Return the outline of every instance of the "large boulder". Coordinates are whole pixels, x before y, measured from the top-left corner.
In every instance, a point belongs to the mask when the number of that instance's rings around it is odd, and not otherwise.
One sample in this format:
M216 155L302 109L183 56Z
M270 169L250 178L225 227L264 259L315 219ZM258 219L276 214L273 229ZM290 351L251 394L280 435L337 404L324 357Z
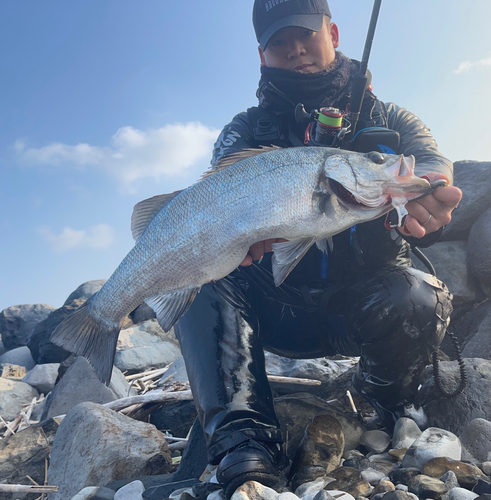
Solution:
M117 344L117 350L114 363L122 372L135 373L142 372L150 368L158 368L163 367L174 361L181 355L179 345L172 328L167 334L163 331L156 320L149 320L139 325L121 330Z
M146 475L165 474L171 470L171 458L165 438L153 425L137 421L99 405L92 403L82 403L71 410L61 424L53 443L50 466L48 472L48 484L59 484L59 491L48 495L48 500L65 500L70 498L83 488L89 486L103 486L112 481Z
M9 307L0 312L0 333L4 347L8 350L27 345L32 331L36 324L44 320L55 308L46 304L23 304Z
M70 294L63 305L65 306L69 304L75 300L81 300L84 302L89 298L95 293L100 290L107 280L94 280L83 283L74 291Z
M0 367L6 365L17 365L23 367L28 371L32 369L36 365L33 359L30 351L27 346L21 346L23 347L18 347L6 352L0 356Z
M487 286L491 286L491 207L479 217L472 227L468 239L468 260L470 269L474 276L483 284Z
M422 377L422 387L420 393L420 397L431 426L442 428L459 435L466 425L476 418L491 420L491 400L489 396L491 392L491 361L478 358L469 358L464 360L467 377L467 383L463 392L455 397L448 398L441 394L435 385L432 366L428 366L425 370ZM443 385L446 391L450 392L458 386L460 381L460 374L458 361L447 361L438 363Z
M38 391L29 385L25 383L18 381L0 378L0 416L7 421L11 421L17 417L19 413L24 407L29 405L34 397L38 398L39 394Z
M452 220L447 227L443 237L445 241L456 240L466 240L473 224L491 205L491 162L461 161L454 163L454 184L461 189L463 193L463 197L458 207L452 214Z

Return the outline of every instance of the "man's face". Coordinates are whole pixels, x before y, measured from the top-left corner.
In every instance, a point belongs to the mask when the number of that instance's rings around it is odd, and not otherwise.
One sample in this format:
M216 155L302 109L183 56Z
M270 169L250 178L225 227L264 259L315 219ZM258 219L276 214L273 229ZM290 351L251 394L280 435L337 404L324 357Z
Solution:
M275 33L271 38L265 50L259 49L261 64L274 68L278 68L305 73L315 73L326 69L335 60L335 50L339 45L339 39L338 28L334 23L330 23L328 17L324 16L323 28L318 32L298 27L290 27L284 28Z

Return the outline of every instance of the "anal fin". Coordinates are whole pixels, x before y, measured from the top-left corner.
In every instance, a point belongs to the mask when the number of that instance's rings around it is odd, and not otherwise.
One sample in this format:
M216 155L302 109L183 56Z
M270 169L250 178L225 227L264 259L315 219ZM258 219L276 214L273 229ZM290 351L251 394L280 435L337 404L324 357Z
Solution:
M145 299L145 302L155 311L159 324L165 332L168 332L172 327L185 313L192 303L196 295L199 291L201 287L194 287L183 290L159 293Z
M290 241L279 243L274 243L272 246L274 254L272 260L272 269L275 285L278 286L282 283L310 248L315 242L317 238L309 238L301 240Z

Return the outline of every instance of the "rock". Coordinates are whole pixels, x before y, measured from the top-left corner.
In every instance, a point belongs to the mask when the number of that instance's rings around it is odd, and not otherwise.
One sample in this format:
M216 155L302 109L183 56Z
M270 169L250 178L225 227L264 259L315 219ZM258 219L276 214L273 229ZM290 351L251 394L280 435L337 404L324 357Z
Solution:
M27 371L31 370L35 365L35 363L31 355L29 348L25 346L21 346L13 349L7 352L0 356L0 366L6 364L10 364L17 365L25 367Z
M173 402L169 401L162 404L158 409L154 410L150 416L150 422L157 427L157 429L164 431L166 430L176 437L182 437L186 436L194 421L197 415L196 409L194 401L181 401Z
M160 368L165 366L177 359L181 354L177 340L172 329L167 334L162 330L156 320L149 320L140 325L135 326L122 330L118 338L116 355L114 364L123 372L134 373L142 372L150 368Z
M319 491L323 490L328 483L334 480L331 478L324 477L320 477L313 481L306 482L295 489L294 493L298 497L304 500L309 498L313 500Z
M491 356L489 353L489 332L491 328L491 301L486 301L469 311L461 317L452 321L449 329L455 336L463 353L464 357L477 357L487 359ZM451 360L457 359L457 354L450 336L446 335L440 347L443 352L448 355Z
M130 385L126 378L120 370L115 366L113 366L112 371L111 379L109 389L114 395L115 399L119 399L131 396L137 395L138 393L136 389Z
M454 163L454 184L462 190L463 196L458 208L452 214L452 221L448 224L443 236L444 241L457 240L467 240L471 228L480 215L484 213L490 206L491 202L489 194L491 189L491 176L490 174L491 162L460 161Z
M299 446L292 464L290 472L292 479L292 487L294 490L301 484L305 482L312 481L319 477L329 473L338 467L344 450L344 435L339 421L335 418L327 414L315 416L312 421L305 430L305 434Z
M489 333L491 330L491 302L488 302L477 307L476 310L481 308L482 306L486 306L486 314L478 325L477 330L472 337L470 337L462 352L462 356L466 358L475 358L491 359L491 337Z
M7 352L6 348L4 346L2 341L1 340L1 332L0 335L0 356L6 352Z
M476 222L472 225L468 240L468 259L469 267L474 276L482 283L487 286L491 286L491 207L487 211L480 215Z
M491 477L491 461L487 461L489 460L489 454L488 456L488 460L482 463L481 467L483 472L487 475Z
M88 401L101 404L109 402L115 399L113 392L103 384L99 380L92 367L86 359L80 356L76 360L57 384L49 395L42 415L42 420L48 418L66 414L74 407L80 403Z
M481 418L477 418L468 423L460 435L460 439L467 458L471 460L474 463L481 463L491 458L491 421Z
M413 498L410 494L405 491L397 489L395 491L391 491L384 494L382 498L384 499L382 500L413 500Z
M365 431L360 438L360 444L366 447L369 451L377 453L382 453L387 450L391 441L390 436L386 432L378 430L371 430L369 431Z
M435 499L440 497L449 490L444 483L438 479L429 476L423 475L419 475L410 479L408 486L409 492L416 494L419 498L430 498Z
M447 457L456 460L461 460L461 447L460 440L451 432L438 428L431 427L426 429L407 451L402 461L401 465L403 468L414 467L422 470L425 463L429 460L436 457Z
M377 484L385 477L386 477L386 473L382 471L380 471L373 469L369 468L361 472L361 477L372 485L376 485Z
M402 462L402 460L408 448L401 448L399 449L392 449L388 450L388 454L397 460L397 461Z
M414 421L409 418L403 417L398 419L395 425L393 434L392 439L392 445L394 449L408 448L412 445L415 440L421 436L422 432Z
M455 487L460 487L456 474L451 470L449 470L439 478L447 487L448 491L449 490Z
M423 469L423 474L433 477L438 478L442 477L447 471L451 471L455 474L460 485L470 489L477 483L479 478L487 478L475 465L465 463L461 461L451 459L442 456L427 461Z
M463 488L452 488L449 492L448 496L449 500L473 500L479 496L479 495L468 490Z
M84 302L88 299L95 293L100 290L107 280L94 280L83 283L77 289L70 294L63 305L65 306L71 303L75 300L81 300Z
M331 490L336 490L345 491L356 498L359 496L368 496L371 490L371 485L363 479L359 470L349 467L339 467L329 473L329 477L332 477L335 481L328 483L325 489L331 492L331 495L334 495Z
M54 388L58 373L59 363L50 363L48 364L37 365L31 370L30 370L22 380L22 382L26 383L35 388L40 393L47 394Z
M5 484L20 484L27 485L32 484L27 477L27 475L40 484L44 484L45 474L45 461L49 459L52 443L58 427L57 423L51 419L37 425L31 426L4 439L0 440L0 483Z
M391 491L395 491L395 486L391 481L387 480L380 480L378 484L375 487L373 493L372 491L372 496L379 493L383 493Z
M465 363L467 382L465 390L459 395L450 399L443 397L435 387L432 372L432 367L427 367L423 373L421 380L422 386L420 393L425 411L432 426L443 428L458 435L470 421L476 418L482 418L491 421L491 400L489 396L491 392L491 361L478 358L466 358ZM455 360L450 362L443 362L439 363L443 385L448 392L457 387L460 381L460 374L458 364Z
M0 416L7 421L11 421L15 419L23 408L29 405L34 397L38 398L39 394L38 391L29 385L19 381L9 380L10 379L0 378Z
M142 500L142 495L145 489L144 484L140 481L136 480L124 486L118 490L114 496L114 500Z
M183 356L181 355L173 362L169 368L164 374L158 383L162 383L166 378L172 376L172 382L179 382L185 384L189 384L189 381L185 365Z
M171 459L165 438L152 425L137 421L93 403L81 403L71 410L62 422L55 438L52 449L51 462L48 473L48 483L59 485L59 492L49 494L49 500L65 500L84 487L90 485L102 486L114 480L141 475L161 474L169 472L171 465Z
M146 303L143 303L135 309L132 313L130 313L129 317L134 325L140 324L146 321L157 318L153 309Z
M74 496L70 500L113 500L115 497L115 492L109 488L99 487L88 487L84 488ZM128 498L125 500L136 500L138 499Z
M354 500L354 497L348 493L343 491L337 490L334 490L330 491L325 492L329 494L327 498L329 500ZM326 499L326 495L322 497L322 498ZM360 497L360 500L362 500L362 497Z
M408 467L406 468L402 467L393 469L389 474L389 477L392 482L397 485L400 484L407 484L411 478L416 476L422 473L421 469L413 467Z
M9 307L0 312L0 333L2 338L2 342L6 350L10 350L19 347L27 345L32 331L36 324L45 319L55 308L46 304L23 304Z
M484 479L480 478L479 477L477 484L473 486L472 491L480 495L483 494L491 494L491 479L489 478Z
M473 303L477 298L481 296L481 290L477 280L469 271L467 265L467 256L468 250L467 243L463 241L443 241L424 249L424 253L432 263L435 268L438 278L446 284L453 296L453 303L455 307L461 304ZM422 263L415 259L414 263L416 268L426 272L428 271Z
M278 494L274 489L267 487L255 481L248 481L239 487L232 495L231 500L275 500Z
M19 380L24 377L27 373L26 367L15 364L8 363L4 363L0 365L1 378L8 378L13 377Z
M313 498L313 500L335 500L334 498L328 491L324 490L320 490ZM297 498L296 495L295 495L296 499ZM278 496L277 499L279 498Z
M79 299L51 312L48 317L36 325L33 330L31 337L28 343L29 348L33 357L37 364L52 363L60 363L66 359L71 353L54 344L50 340L50 336L57 326L80 306L85 300Z
M311 394L305 393L297 393L280 397L275 399L275 409L279 420L283 435L288 435L288 449L287 451L289 458L293 459L304 433L305 428L308 426L314 416L322 414L328 414L336 418L341 425L345 440L345 449L355 449L358 445L359 439L364 430L358 418L354 417L351 412L346 411L346 406L339 404L331 404Z

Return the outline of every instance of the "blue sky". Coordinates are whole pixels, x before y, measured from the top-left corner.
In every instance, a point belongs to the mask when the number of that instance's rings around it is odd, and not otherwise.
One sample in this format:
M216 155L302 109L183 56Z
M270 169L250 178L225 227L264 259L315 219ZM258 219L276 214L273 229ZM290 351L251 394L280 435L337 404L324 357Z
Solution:
M213 143L222 127L237 113L256 104L255 92L259 74L257 47L251 21L252 0L140 0L15 0L0 1L0 173L0 226L3 236L0 248L0 310L16 303L47 303L58 307L77 286L88 280L108 278L133 245L129 222L134 204L143 199L191 185L208 166ZM489 31L491 1L421 0L406 2L383 1L369 65L373 75L374 92L384 101L392 101L413 111L431 128L442 152L451 159L491 160L491 35ZM372 6L369 0L330 0L333 21L339 25L342 52L353 58L361 58Z

